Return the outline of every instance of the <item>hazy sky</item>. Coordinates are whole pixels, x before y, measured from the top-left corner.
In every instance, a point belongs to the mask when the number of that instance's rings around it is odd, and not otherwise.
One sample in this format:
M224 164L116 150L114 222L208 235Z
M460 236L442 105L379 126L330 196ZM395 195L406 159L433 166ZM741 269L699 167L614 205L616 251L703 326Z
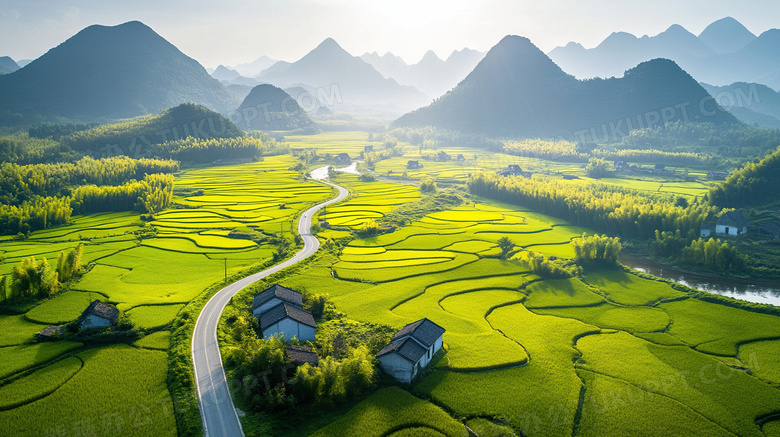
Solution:
M185 53L208 67L251 61L262 55L290 61L297 60L327 37L332 37L353 55L376 51L381 54L390 51L411 63L417 62L429 48L444 58L455 49L466 47L486 51L508 33L526 36L545 52L573 40L592 48L614 31L654 35L677 23L698 35L709 22L731 15L756 34L780 25L780 3L776 0L661 0L649 1L585 0L575 1L553 0L399 0L385 1L363 0L198 0L180 1L156 0L0 0L0 56L7 55L17 60L36 58L90 24L114 25L133 20L143 21Z

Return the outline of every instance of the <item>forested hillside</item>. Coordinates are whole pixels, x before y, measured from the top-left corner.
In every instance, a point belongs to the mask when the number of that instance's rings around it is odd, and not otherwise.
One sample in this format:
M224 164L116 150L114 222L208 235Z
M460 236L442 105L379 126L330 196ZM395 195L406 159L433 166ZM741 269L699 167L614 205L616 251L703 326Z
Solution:
M709 193L709 202L717 206L734 208L739 207L769 204L780 199L780 192L778 188L780 184L780 147L757 163L748 163L738 170L734 172L723 182L712 188Z

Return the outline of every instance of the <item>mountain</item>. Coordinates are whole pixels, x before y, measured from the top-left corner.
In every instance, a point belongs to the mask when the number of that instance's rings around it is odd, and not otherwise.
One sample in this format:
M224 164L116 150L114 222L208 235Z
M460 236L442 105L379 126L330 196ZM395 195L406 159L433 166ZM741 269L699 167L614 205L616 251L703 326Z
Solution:
M460 51L455 51L445 60L440 59L434 52L429 50L417 64L408 65L400 58L388 52L382 58L375 53L367 53L361 56L363 60L370 64L385 77L394 79L401 84L412 86L430 96L439 96L451 89L471 71L483 57L485 53L465 48Z
M261 73L261 72L277 62L276 60L272 59L267 56L262 56L255 60L250 63L245 63L239 64L232 68L240 74L245 77L254 77Z
M371 53L366 53L360 57L363 60L371 65L385 77L394 79L400 83L405 83L404 79L406 78L407 72L409 67L405 61L400 57L388 52L381 56L380 56L375 52Z
M562 68L580 78L620 76L626 70L646 60L657 58L666 58L675 60L685 68L685 63L693 59L713 55L713 51L697 37L679 25L672 25L667 30L653 37L645 36L638 38L630 33L622 32L614 32L595 48L591 49L586 49L580 45L572 42L563 47L558 47L549 52L549 56Z
M219 65L210 75L216 79L220 81L230 81L237 78L241 76L237 71L228 68L223 65Z
M21 113L29 120L37 116L85 121L127 118L161 111L185 102L198 103L223 113L234 108L240 103L220 82L209 76L204 68L195 60L187 56L143 23L133 21L112 27L96 25L86 28L18 71L0 77L0 114Z
M726 86L714 86L702 83L703 88L725 109L729 111L742 121L749 124L756 124L764 128L780 128L780 93L762 84L739 82Z
M739 22L731 17L726 17L710 24L699 34L698 38L710 47L716 53L721 54L734 53L738 51L757 37Z
M21 68L12 58L5 56L0 58L0 74L8 74L18 70Z
M237 123L239 127L249 130L278 131L287 131L299 129L314 129L316 125L293 97L282 89L268 84L262 84L253 88L235 112L241 115L241 120Z
M20 60L16 61L16 62L21 69L33 61L33 59L22 59L24 60Z
M151 145L192 137L203 139L220 138L233 138L245 135L235 124L220 114L197 104L184 103L155 115L148 115L113 124L103 125L80 131L61 139L62 144L89 155L111 153L133 156L143 156L148 152Z
M348 54L334 39L328 38L306 55L294 63L278 62L261 73L256 79L282 87L287 87L298 84L305 84L315 88L332 97L330 104L340 104L339 99L343 102L342 108L351 108L358 111L357 107L382 107L389 112L397 114L425 103L430 100L413 87L399 85L395 80L385 78L370 65L359 58Z
M549 56L566 71L580 78L619 76L625 70L640 62L655 58L669 58L699 81L722 86L736 82L755 82L764 84L780 90L780 42L780 29L770 29L757 37L735 19L727 17L711 24L697 37L678 25L670 26L667 30L653 37L645 36L640 38L624 32L613 33L596 47L589 49L572 42L563 47L557 47L549 52Z
M434 126L447 129L501 136L524 137L552 137L559 136L584 140L602 139L607 136L618 140L632 129L653 126L666 121L686 120L719 123L739 123L735 117L722 109L705 105L712 100L706 92L695 80L672 61L664 59L656 59L642 63L627 71L623 77L581 81L566 73L527 39L519 36L507 36L500 41L458 86L430 105L407 114L393 122L398 126Z

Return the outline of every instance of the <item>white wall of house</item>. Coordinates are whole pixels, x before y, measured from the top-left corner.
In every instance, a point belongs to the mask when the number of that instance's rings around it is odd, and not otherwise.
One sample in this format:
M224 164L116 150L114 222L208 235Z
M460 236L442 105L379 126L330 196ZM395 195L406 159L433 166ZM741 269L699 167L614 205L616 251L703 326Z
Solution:
M260 314L274 307L283 301L277 297L273 297L268 301L254 309L253 314L254 316L259 318Z
M443 346L443 337L440 336L415 365L413 364L395 352L384 355L378 358L380 365L384 371L400 381L406 383L410 383L417 373L417 365L421 371L429 364L433 357ZM415 341L412 337L412 341Z
M399 381L405 383L412 383L414 364L403 358L398 354L392 351L392 353L386 354L378 358L380 365L384 371Z
M716 225L715 233L722 235L728 235L735 236L743 234L747 232L747 228L745 227L741 229L733 226Z
M704 229L701 229L700 234L701 237L710 237L711 235L711 230L708 228Z
M111 324L109 320L92 314L82 320L81 324L81 328L85 329L98 328L102 328L109 327Z
M311 341L315 341L315 328L298 322L288 317L264 329L263 332L263 337L268 338L279 333L283 333L285 341L289 341L293 338L297 338L300 342Z

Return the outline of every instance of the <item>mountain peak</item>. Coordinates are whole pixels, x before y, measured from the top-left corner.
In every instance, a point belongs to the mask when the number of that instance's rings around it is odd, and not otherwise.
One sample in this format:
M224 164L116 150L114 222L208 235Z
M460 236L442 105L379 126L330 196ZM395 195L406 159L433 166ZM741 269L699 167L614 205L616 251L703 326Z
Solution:
M341 51L345 51L332 37L328 37L315 48L314 50Z
M699 39L709 46L714 52L722 54L731 53L738 51L746 45L757 38L756 35L751 32L738 21L731 17L725 17L710 24L699 34Z

